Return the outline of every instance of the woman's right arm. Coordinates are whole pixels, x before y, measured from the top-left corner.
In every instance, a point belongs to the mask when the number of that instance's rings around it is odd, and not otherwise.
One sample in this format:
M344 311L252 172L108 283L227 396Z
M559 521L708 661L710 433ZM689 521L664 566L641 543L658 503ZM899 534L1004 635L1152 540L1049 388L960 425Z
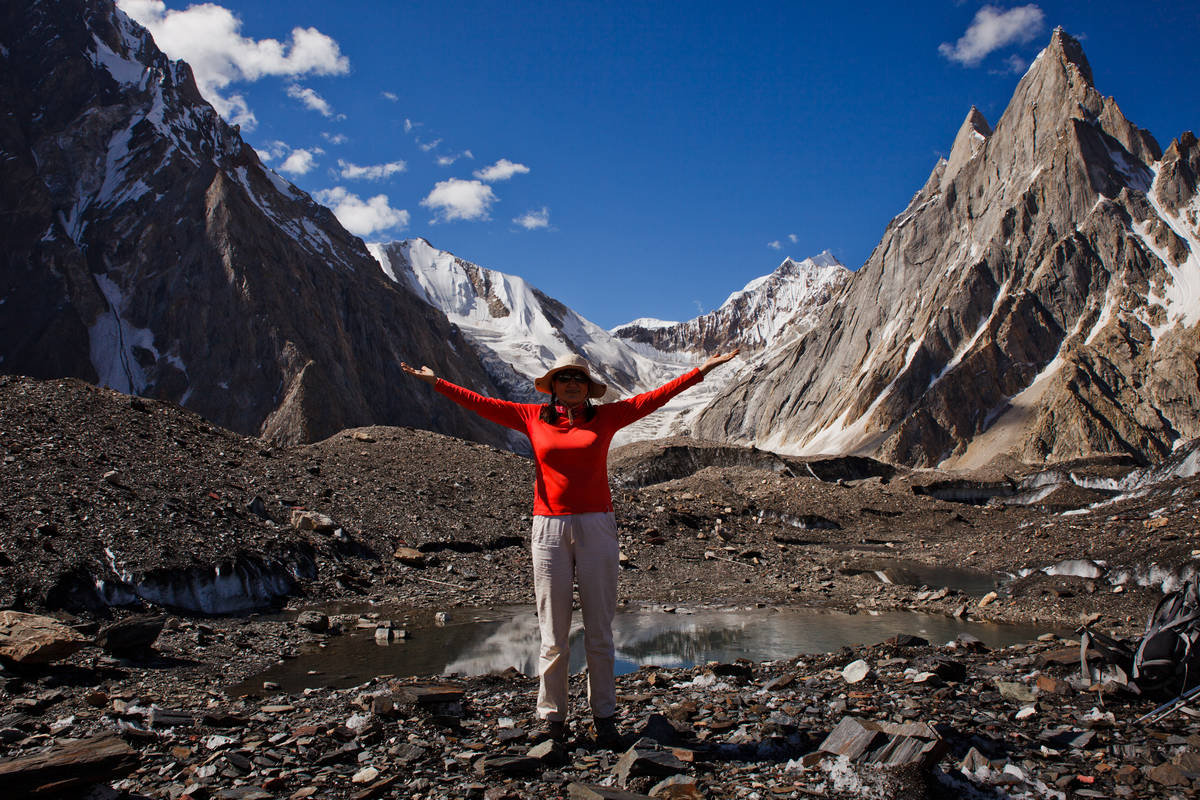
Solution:
M487 397L439 378L428 366L423 366L418 370L403 362L400 367L408 374L430 385L438 392L460 405L493 422L527 434L526 413L527 405Z

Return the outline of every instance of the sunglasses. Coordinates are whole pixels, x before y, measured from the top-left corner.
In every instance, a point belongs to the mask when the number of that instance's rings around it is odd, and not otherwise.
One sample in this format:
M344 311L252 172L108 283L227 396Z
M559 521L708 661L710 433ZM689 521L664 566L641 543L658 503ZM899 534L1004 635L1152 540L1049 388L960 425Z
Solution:
M582 373L576 372L559 372L554 377L554 381L582 383L584 384L591 383L588 377Z

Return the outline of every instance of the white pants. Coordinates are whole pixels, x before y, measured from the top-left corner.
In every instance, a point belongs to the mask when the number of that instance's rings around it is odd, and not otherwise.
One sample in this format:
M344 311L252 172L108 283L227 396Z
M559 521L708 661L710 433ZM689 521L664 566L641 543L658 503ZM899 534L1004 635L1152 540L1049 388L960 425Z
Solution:
M540 718L563 722L568 714L569 638L572 611L573 581L577 583L585 632L589 703L594 718L613 717L616 708L612 622L616 610L619 550L615 519L610 511L559 516L534 516L532 537L532 563L541 642L539 661L540 684L536 711Z

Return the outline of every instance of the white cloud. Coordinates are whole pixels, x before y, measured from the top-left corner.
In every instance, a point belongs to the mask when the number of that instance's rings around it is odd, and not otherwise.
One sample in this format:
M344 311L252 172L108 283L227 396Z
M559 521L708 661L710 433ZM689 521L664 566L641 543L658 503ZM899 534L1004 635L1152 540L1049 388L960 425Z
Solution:
M397 94L389 91L384 91L380 93L384 98L392 102L398 102L399 98Z
M512 162L507 159L502 158L493 165L473 172L473 176L487 182L493 182L507 180L516 174L526 174L530 172L529 168L522 164Z
M772 249L777 250L782 250L782 243L777 240L768 243L767 246Z
M403 172L407 169L406 161L400 160L377 165L361 166L339 159L338 163L341 178L352 180L356 179L377 180L386 178L398 173Z
M409 119L407 117L404 121L404 132L407 133L411 132L415 124Z
M331 134L327 132L322 132L321 136L333 145L340 145L345 143L349 138L345 135L340 133L336 134Z
M1006 67L1005 71L1014 74L1022 74L1028 67L1030 63L1020 56L1013 54L1006 58L1004 62Z
M458 160L459 156L440 156L436 159L436 163L440 166L450 166Z
M437 148L441 144L443 140L440 138L430 142L423 143L418 140L416 141L420 149L425 152L429 152Z
M444 181L438 182L429 194L420 204L435 211L438 220L445 222L456 220L484 220L489 219L490 206L498 200L491 187L481 182L454 178Z
M287 95L292 98L300 100L308 109L317 111L326 117L331 117L333 113L332 109L328 102L312 89L305 87L301 87L297 84L292 84L287 87Z
M513 219L513 222L529 230L549 227L549 212L548 207L544 206L539 210L532 210L519 217Z
M799 239L798 235L794 234L788 234L788 238L793 244L798 243L798 239Z
M339 44L335 40L314 28L294 27L289 43L268 39L254 40L240 34L242 22L232 11L213 3L194 4L182 11L168 10L163 0L117 0L121 9L151 32L158 46L171 58L185 60L190 64L201 92L225 119L250 129L256 122L244 98L237 94L225 95L223 90L235 81L255 81L266 76L297 76L310 73L321 75L344 74L349 71L349 60L341 54Z
M409 224L409 214L406 210L390 208L388 197L382 193L365 201L342 187L338 186L331 189L316 192L314 196L319 202L329 207L344 227L355 235L364 236L397 227L402 228Z
M277 158L283 157L289 153L291 149L285 142L276 140L268 143L261 148L254 148L262 161L267 163Z
M968 67L976 66L989 54L999 49L1015 43L1026 43L1038 37L1044 28L1045 15L1037 5L1031 4L1006 10L990 5L981 8L963 36L954 44L942 43L937 50L948 59Z
M302 175L311 171L316 165L315 156L325 152L319 148L304 149L299 148L291 151L284 163L279 167L279 171L295 175Z

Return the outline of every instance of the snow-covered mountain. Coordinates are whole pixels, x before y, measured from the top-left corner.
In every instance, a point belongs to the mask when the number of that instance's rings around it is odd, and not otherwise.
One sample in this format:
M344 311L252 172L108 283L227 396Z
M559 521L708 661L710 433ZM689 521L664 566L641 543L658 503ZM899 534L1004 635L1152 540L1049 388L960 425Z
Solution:
M687 431L689 419L739 373L758 361L754 352L789 324L802 331L816 306L828 299L831 286L836 286L845 270L826 254L803 262L786 261L777 271L754 281L731 296L719 310L685 323L662 323L669 336L651 343L613 335L518 277L482 267L437 249L424 239L367 245L389 277L444 313L474 346L493 381L503 389L504 397L525 402L544 402L531 383L560 356L571 352L584 356L610 386L608 400L651 389L702 362L709 354L752 342L746 356L711 374L705 382L675 399L662 411L620 433L617 443Z
M787 257L774 272L749 281L742 289L731 294L719 308L685 322L671 322L642 318L614 328L611 332L644 353L713 352L739 347L748 355L766 348L775 348L809 330L816 324L824 307L849 277L850 272L826 250L819 255L798 261Z

